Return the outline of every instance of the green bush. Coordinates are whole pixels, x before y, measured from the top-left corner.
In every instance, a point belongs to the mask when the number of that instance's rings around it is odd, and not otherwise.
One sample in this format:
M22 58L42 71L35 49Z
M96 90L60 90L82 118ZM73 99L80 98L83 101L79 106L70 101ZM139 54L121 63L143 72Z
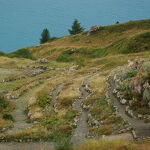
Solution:
M67 54L62 54L58 56L56 60L56 61L61 62L69 62L74 61L74 58Z
M5 56L6 54L4 52L0 51L0 56Z
M57 124L60 120L57 118L51 118L46 120L43 122L43 124L44 126L49 125L53 125Z
M130 71L126 73L127 78L131 78L136 76L137 75L137 71L135 70L131 71Z
M4 96L0 95L0 108L7 108L8 107L8 103L5 101Z
M141 34L130 39L127 40L129 41L127 41L125 49L124 48L123 53L131 53L143 51L148 50L150 49L150 32L146 32L146 33Z
M3 117L3 119L7 120L11 120L14 121L13 116L10 114L4 114Z
M119 85L118 85L116 89L120 91L124 91L129 90L129 85L127 83L123 83Z
M34 59L34 58L28 49L20 49L11 53L8 53L7 56L12 58L15 57L21 58Z
M50 104L51 100L51 97L49 95L45 94L44 95L40 95L38 98L38 105L41 107L45 108L46 106L46 105Z

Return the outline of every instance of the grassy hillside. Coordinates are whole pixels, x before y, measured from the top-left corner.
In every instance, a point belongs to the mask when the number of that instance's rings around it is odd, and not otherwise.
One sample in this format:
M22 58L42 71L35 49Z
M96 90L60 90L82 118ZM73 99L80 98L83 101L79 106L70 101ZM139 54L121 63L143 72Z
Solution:
M129 78L124 81L133 81L137 86L142 69L138 70L137 76L134 76L135 70L129 69L129 62L137 65L135 58L145 64L150 61L150 20L141 20L139 21L132 21L125 23L118 24L100 27L100 29L88 37L86 32L72 36L67 36L55 39L44 44L37 46L27 47L8 54L0 53L0 93L3 94L0 100L0 131L0 140L15 141L44 140L56 142L59 149L69 150L71 146L70 141L75 145L74 149L92 150L105 149L112 149L117 150L121 149L130 150L132 149L143 150L149 145L149 140L144 142L138 143L132 142L133 138L131 131L134 126L130 122L133 118L124 121L125 114L117 115L114 105L115 98L109 97L110 88L108 88L108 82L110 75L112 77L118 73L129 74ZM90 141L76 148L80 141L80 136L82 141L87 137L90 139L109 138L115 141ZM143 74L141 80L143 86L143 81L149 81L149 71ZM46 63L36 61L37 58L46 58L50 60ZM142 134L143 137L148 137L150 133L145 130ZM140 132L147 125L145 121L143 128L135 128ZM133 99L128 99L134 102L136 97L133 94ZM124 140L132 140L129 142L125 143ZM7 103L7 110L4 109ZM125 107L121 105L119 108ZM146 74L148 76L145 80ZM121 138L123 140L117 140Z
M149 50L150 50L150 20L148 19L149 20L131 21L124 23L106 26L101 26L99 30L89 36L87 36L87 32L83 32L83 33L71 36L67 36L59 38L39 46L31 47L28 48L35 57L46 57L50 59L51 60L58 60L63 61L62 58L70 56L71 58L65 61L73 61L72 57L87 57L91 58L100 57L110 54L127 53Z

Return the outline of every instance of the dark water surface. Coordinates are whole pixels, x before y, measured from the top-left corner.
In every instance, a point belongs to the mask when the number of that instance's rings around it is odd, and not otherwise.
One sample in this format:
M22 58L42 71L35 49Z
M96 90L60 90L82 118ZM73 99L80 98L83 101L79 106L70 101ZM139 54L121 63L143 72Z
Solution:
M76 18L80 20L85 28L89 28L92 25L103 25L112 24L119 20L120 22L124 21L150 18L150 0L0 0L0 51L8 52L26 46L35 45L39 43L40 34L42 29L46 27L50 30L52 36L62 36L68 34L67 30L74 19Z

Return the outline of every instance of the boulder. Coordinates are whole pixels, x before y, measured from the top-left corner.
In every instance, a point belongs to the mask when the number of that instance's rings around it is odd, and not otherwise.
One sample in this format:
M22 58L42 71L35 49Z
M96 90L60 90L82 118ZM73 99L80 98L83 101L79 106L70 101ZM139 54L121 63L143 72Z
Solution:
M48 60L45 58L40 58L36 61L39 63L48 63Z
M95 25L91 27L87 34L87 36L91 35L91 33L98 31L100 27L96 25Z

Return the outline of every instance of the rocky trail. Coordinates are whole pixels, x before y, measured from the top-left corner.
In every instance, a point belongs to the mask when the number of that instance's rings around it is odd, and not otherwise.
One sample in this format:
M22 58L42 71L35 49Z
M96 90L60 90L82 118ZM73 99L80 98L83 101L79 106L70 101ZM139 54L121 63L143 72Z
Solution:
M28 101L36 91L37 91L43 87L44 83L42 84L37 86L32 89L31 89L26 93L17 99L15 99L11 100L15 107L14 112L13 110L12 115L14 119L14 121L13 128L10 129L5 132L5 134L9 134L8 133L14 134L21 131L22 130L26 129L32 126L32 124L31 123L27 123L27 114L26 116L25 111L27 107Z
M52 143L48 142L40 142L36 143L38 142L32 143L34 142L30 143L18 143L12 142L10 143L0 143L0 150L52 150L54 149L54 145Z
M91 93L90 89L88 88L89 76L88 78L84 80L80 88L79 89L81 95L81 99L77 99L74 103L74 110L76 110L80 112L80 115L77 122L77 128L75 130L71 139L71 142L75 145L79 145L83 143L85 141L88 134L88 125L87 121L88 119L88 114L87 110L83 109L82 104L82 102L86 100L86 99Z
M0 74L11 75L9 74L18 73L21 72L13 69L8 69L0 68Z
M55 103L59 94L63 87L63 84L59 84L57 85L53 88L51 96L52 96L52 98L50 108L51 112L54 113L55 111Z
M120 103L116 97L114 96L113 91L115 88L115 84L113 78L114 77L110 77L108 83L109 81L109 90L108 92L109 96L113 103L113 105L117 107L117 110L118 112L124 120L128 122L133 129L133 134L134 138L149 138L150 136L150 123L145 123L144 121L137 118L133 118L129 117L126 113L126 106L121 104Z

